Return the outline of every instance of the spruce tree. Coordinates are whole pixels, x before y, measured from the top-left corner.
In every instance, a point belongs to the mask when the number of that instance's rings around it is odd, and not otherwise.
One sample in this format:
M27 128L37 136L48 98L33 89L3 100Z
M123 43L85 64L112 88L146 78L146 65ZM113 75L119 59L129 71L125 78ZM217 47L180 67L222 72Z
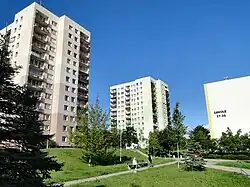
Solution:
M22 87L14 84L13 79L14 75L17 73L18 67L12 67L10 63L8 49L6 39L0 47L0 187L42 187L47 186L43 183L45 179L50 178L50 171L54 170L59 171L63 164L58 163L54 158L49 156L46 152L39 149L45 141L52 137L48 135L43 135L43 129L42 131L43 122L38 120L39 114L36 108L38 103L38 99L33 94L26 86Z
M201 146L198 142L194 142L192 141L188 144L187 149L187 151L185 155L184 169L187 171L201 171L205 170L205 161L202 156L202 150Z

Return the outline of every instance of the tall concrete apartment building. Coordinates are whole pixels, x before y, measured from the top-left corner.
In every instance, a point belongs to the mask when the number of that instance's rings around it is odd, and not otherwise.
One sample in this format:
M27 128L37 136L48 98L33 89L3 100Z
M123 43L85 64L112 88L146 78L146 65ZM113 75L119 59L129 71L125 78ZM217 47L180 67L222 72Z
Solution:
M156 80L150 77L144 77L133 81L113 86L110 87L110 110L111 128L124 129L128 126L134 127L138 135L139 143L142 148L146 146L148 137L150 132L152 132L156 129L160 130L165 128L169 122L170 107L169 100L169 92L167 84L160 80Z
M242 77L230 79L223 80L204 84L204 89L206 101L208 119L211 137L213 138L217 138L221 137L222 133L226 131L228 126L235 134L240 128L242 131L242 133L246 133L250 131L250 96L249 98L250 92L250 76L245 76L247 77Z
M9 48L12 53L10 58L12 63L23 66L19 74L16 75L14 82L23 85L27 85L34 90L34 94L39 97L39 102L38 109L40 113L40 119L45 120L44 125L44 133L55 134L54 139L60 146L67 146L67 127L69 124L71 129L76 128L75 117L78 107L85 107L88 103L89 69L90 47L90 32L66 16L58 17L37 3L33 3L17 13L14 18L14 22L1 30L0 33L8 36L9 40Z

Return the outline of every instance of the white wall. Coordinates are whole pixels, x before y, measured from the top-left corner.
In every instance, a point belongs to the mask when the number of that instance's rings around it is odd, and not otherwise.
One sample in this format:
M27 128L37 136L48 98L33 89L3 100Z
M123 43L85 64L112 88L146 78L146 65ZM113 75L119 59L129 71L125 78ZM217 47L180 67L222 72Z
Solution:
M212 137L217 138L221 136L221 133L225 131L228 127L235 133L238 129L242 129L243 132L249 132L250 130L250 76L247 77L237 78L236 79L226 80L218 82L210 83L204 85L206 100L208 116L209 121L209 125ZM218 111L224 111L224 113L215 113Z

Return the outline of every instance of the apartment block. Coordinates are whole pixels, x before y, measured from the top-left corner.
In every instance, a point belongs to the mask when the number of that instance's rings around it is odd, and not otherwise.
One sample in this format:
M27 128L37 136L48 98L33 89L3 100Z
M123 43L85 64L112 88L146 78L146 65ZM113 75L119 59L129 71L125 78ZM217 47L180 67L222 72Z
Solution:
M242 133L248 133L250 130L250 116L249 118L250 110L250 76L245 76L247 77L242 77L222 80L208 83L204 84L204 88L206 103L208 119L210 132L212 138L221 138L222 132L226 131L228 127L235 133L240 129L242 130Z
M163 129L168 125L169 121L170 108L169 99L169 92L167 84L160 80L156 80L150 77L144 77L133 81L113 86L110 87L110 110L111 128L116 128L122 130L127 128L125 127L132 127L136 130L139 141L140 147L145 147L150 133L157 129L159 130Z
M45 120L44 125L44 133L49 134L54 134L54 140L61 146L68 146L67 135L68 128L74 129L76 126L75 118L77 111L80 107L86 107L88 103L89 73L90 53L90 32L77 23L72 20L68 17L64 15L60 17L57 16L45 8L36 3L31 4L16 14L12 23L1 30L0 33L8 36L9 40L9 50L12 52L10 57L12 64L22 65L20 73L16 75L14 82L23 85L27 85L33 90L35 95L39 97L39 103L37 107L40 114L40 119Z

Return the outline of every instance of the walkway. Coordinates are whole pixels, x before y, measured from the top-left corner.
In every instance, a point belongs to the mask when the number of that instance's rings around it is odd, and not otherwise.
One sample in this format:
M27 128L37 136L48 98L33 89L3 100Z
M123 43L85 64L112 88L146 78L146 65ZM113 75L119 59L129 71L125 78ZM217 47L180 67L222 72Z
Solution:
M148 155L137 149L135 149L135 151L142 155L146 157L148 157Z
M124 171L110 174L104 175L88 178L82 179L71 181L66 182L65 181L64 186L69 186L78 184L88 182L104 179L115 176L123 175L132 173L135 171L133 170L126 170L128 171ZM154 165L153 169L154 168L156 168L170 165L178 163L175 160L174 162L164 163L165 164ZM148 169L150 168L147 167L143 168L137 169L137 171L143 171Z

